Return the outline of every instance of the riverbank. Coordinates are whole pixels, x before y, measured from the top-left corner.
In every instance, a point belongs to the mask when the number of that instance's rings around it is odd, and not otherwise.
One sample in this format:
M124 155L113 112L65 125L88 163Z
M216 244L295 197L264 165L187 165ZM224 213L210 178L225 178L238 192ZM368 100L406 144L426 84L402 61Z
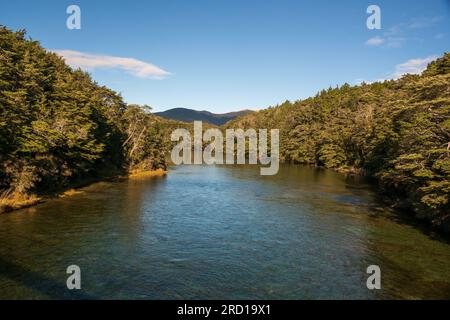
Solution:
M81 189L94 183L102 181L102 179L97 179L95 180L91 179L88 181L86 180L74 186L73 185L68 188L54 194L48 195L42 195L40 196L35 194L25 195L8 191L0 193L0 214L27 208L44 202L51 199L69 197L83 192ZM127 175L123 176L120 175L115 177L119 179L124 178L129 178L134 179L138 178L159 177L166 175L168 171L161 169L155 170L136 170L130 171Z
M35 195L23 195L14 193L9 195L8 192L6 192L0 195L0 214L9 212L25 208L30 207L43 202L42 198Z
M130 178L141 178L150 177L163 176L167 174L167 170L159 169L155 170L147 171L138 171L140 170L135 171L131 171L128 176Z

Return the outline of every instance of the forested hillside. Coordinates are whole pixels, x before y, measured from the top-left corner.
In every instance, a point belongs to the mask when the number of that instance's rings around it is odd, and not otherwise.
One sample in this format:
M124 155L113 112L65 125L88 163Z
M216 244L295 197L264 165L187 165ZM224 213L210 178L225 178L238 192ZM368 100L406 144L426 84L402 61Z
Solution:
M165 167L164 133L162 129L162 120L152 115L146 107L125 104L120 95L109 89L96 84L87 73L80 70L71 70L60 57L43 49L38 42L25 39L25 31L13 32L0 26L0 189L4 207L7 199L47 191L57 190L88 178L97 178L105 175L137 168L148 170Z
M280 128L280 151L283 161L315 165L345 171L355 171L362 172L377 179L381 190L392 199L396 205L414 211L418 217L430 221L434 225L450 229L450 54L445 54L442 58L430 64L422 75L408 75L398 80L355 86L346 85L322 91L314 97L305 100L293 102L288 101L278 106L239 118L227 124L226 127L257 128Z

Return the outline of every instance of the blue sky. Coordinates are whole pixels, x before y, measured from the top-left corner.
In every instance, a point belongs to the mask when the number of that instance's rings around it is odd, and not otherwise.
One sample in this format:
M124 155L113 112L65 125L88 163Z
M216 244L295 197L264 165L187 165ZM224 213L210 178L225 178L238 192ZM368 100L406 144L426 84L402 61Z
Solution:
M227 112L246 108L261 109L288 100L296 100L314 95L321 89L347 82L353 84L397 77L406 72L419 72L428 61L450 50L450 0L411 1L397 0L380 1L346 0L339 1L323 0L294 1L280 0L185 0L135 1L71 0L10 1L0 0L0 23L14 30L25 28L33 39L39 40L45 48L59 51L73 65L79 65L90 72L95 80L121 93L127 102L151 105L156 112L179 106L215 112ZM66 26L66 7L76 3L81 9L81 30L69 30ZM382 30L370 30L366 27L367 7L376 3L381 9Z

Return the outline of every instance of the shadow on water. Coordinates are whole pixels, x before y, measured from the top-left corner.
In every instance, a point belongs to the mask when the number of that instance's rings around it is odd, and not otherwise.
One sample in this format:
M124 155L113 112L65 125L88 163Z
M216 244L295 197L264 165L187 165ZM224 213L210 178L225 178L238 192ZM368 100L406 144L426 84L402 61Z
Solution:
M402 210L384 209L387 210L391 210L392 214L388 215L387 218L394 222L398 224L412 227L416 229L426 236L431 240L439 241L450 245L450 234L446 234L433 228L430 224L416 218L412 212L406 210Z
M393 208L392 203L386 196L380 193L375 179L367 177L349 174L345 176L346 190L347 188L354 196L360 196L362 191L370 191L372 195L373 199L369 204L369 215L374 218L381 217L388 219L394 223L415 228L430 239L450 244L450 235L438 230L425 221L416 218L415 213L407 209Z
M66 280L69 275L65 273L65 268L74 261L79 265L89 266L92 261L101 259L105 262L97 266L97 271L87 270L94 275L86 274L89 283L92 277L100 275L98 281L107 282L101 275L107 273L108 269L107 263L116 255L133 249L140 234L142 214L145 210L143 201L152 201L152 190L165 180L161 176L153 179L117 179L112 182L103 182L94 184L82 189L74 196L53 199L40 205L0 216L0 299L29 299L33 298L56 299L95 300L100 298L95 294L87 293L84 285L81 290L69 290L66 286Z
M44 275L21 266L11 261L7 261L0 257L0 275L24 286L50 298L51 299L71 299L92 300L96 300L97 298L79 290L70 290L66 287L64 282L62 283Z

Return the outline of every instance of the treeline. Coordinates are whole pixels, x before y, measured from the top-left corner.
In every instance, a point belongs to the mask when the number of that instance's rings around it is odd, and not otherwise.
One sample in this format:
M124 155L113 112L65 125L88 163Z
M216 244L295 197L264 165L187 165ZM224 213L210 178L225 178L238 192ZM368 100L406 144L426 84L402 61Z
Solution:
M420 218L430 221L433 225L450 230L450 54L446 55L429 65L422 75L407 75L398 80L352 86L346 84L340 87L323 90L314 97L305 100L293 102L287 101L281 105L236 119L225 126L232 128L280 128L280 152L282 160L289 162L308 164L344 171L355 171L362 172L377 179L381 190L393 200L396 205L413 211Z
M94 82L88 74L80 70L73 70L58 56L43 49L38 42L25 39L25 31L13 32L0 25L0 191L4 195L31 194L43 191L57 190L86 179L138 169L143 170L165 169L166 139L165 125L161 119L151 114L147 106L127 105L117 93Z

